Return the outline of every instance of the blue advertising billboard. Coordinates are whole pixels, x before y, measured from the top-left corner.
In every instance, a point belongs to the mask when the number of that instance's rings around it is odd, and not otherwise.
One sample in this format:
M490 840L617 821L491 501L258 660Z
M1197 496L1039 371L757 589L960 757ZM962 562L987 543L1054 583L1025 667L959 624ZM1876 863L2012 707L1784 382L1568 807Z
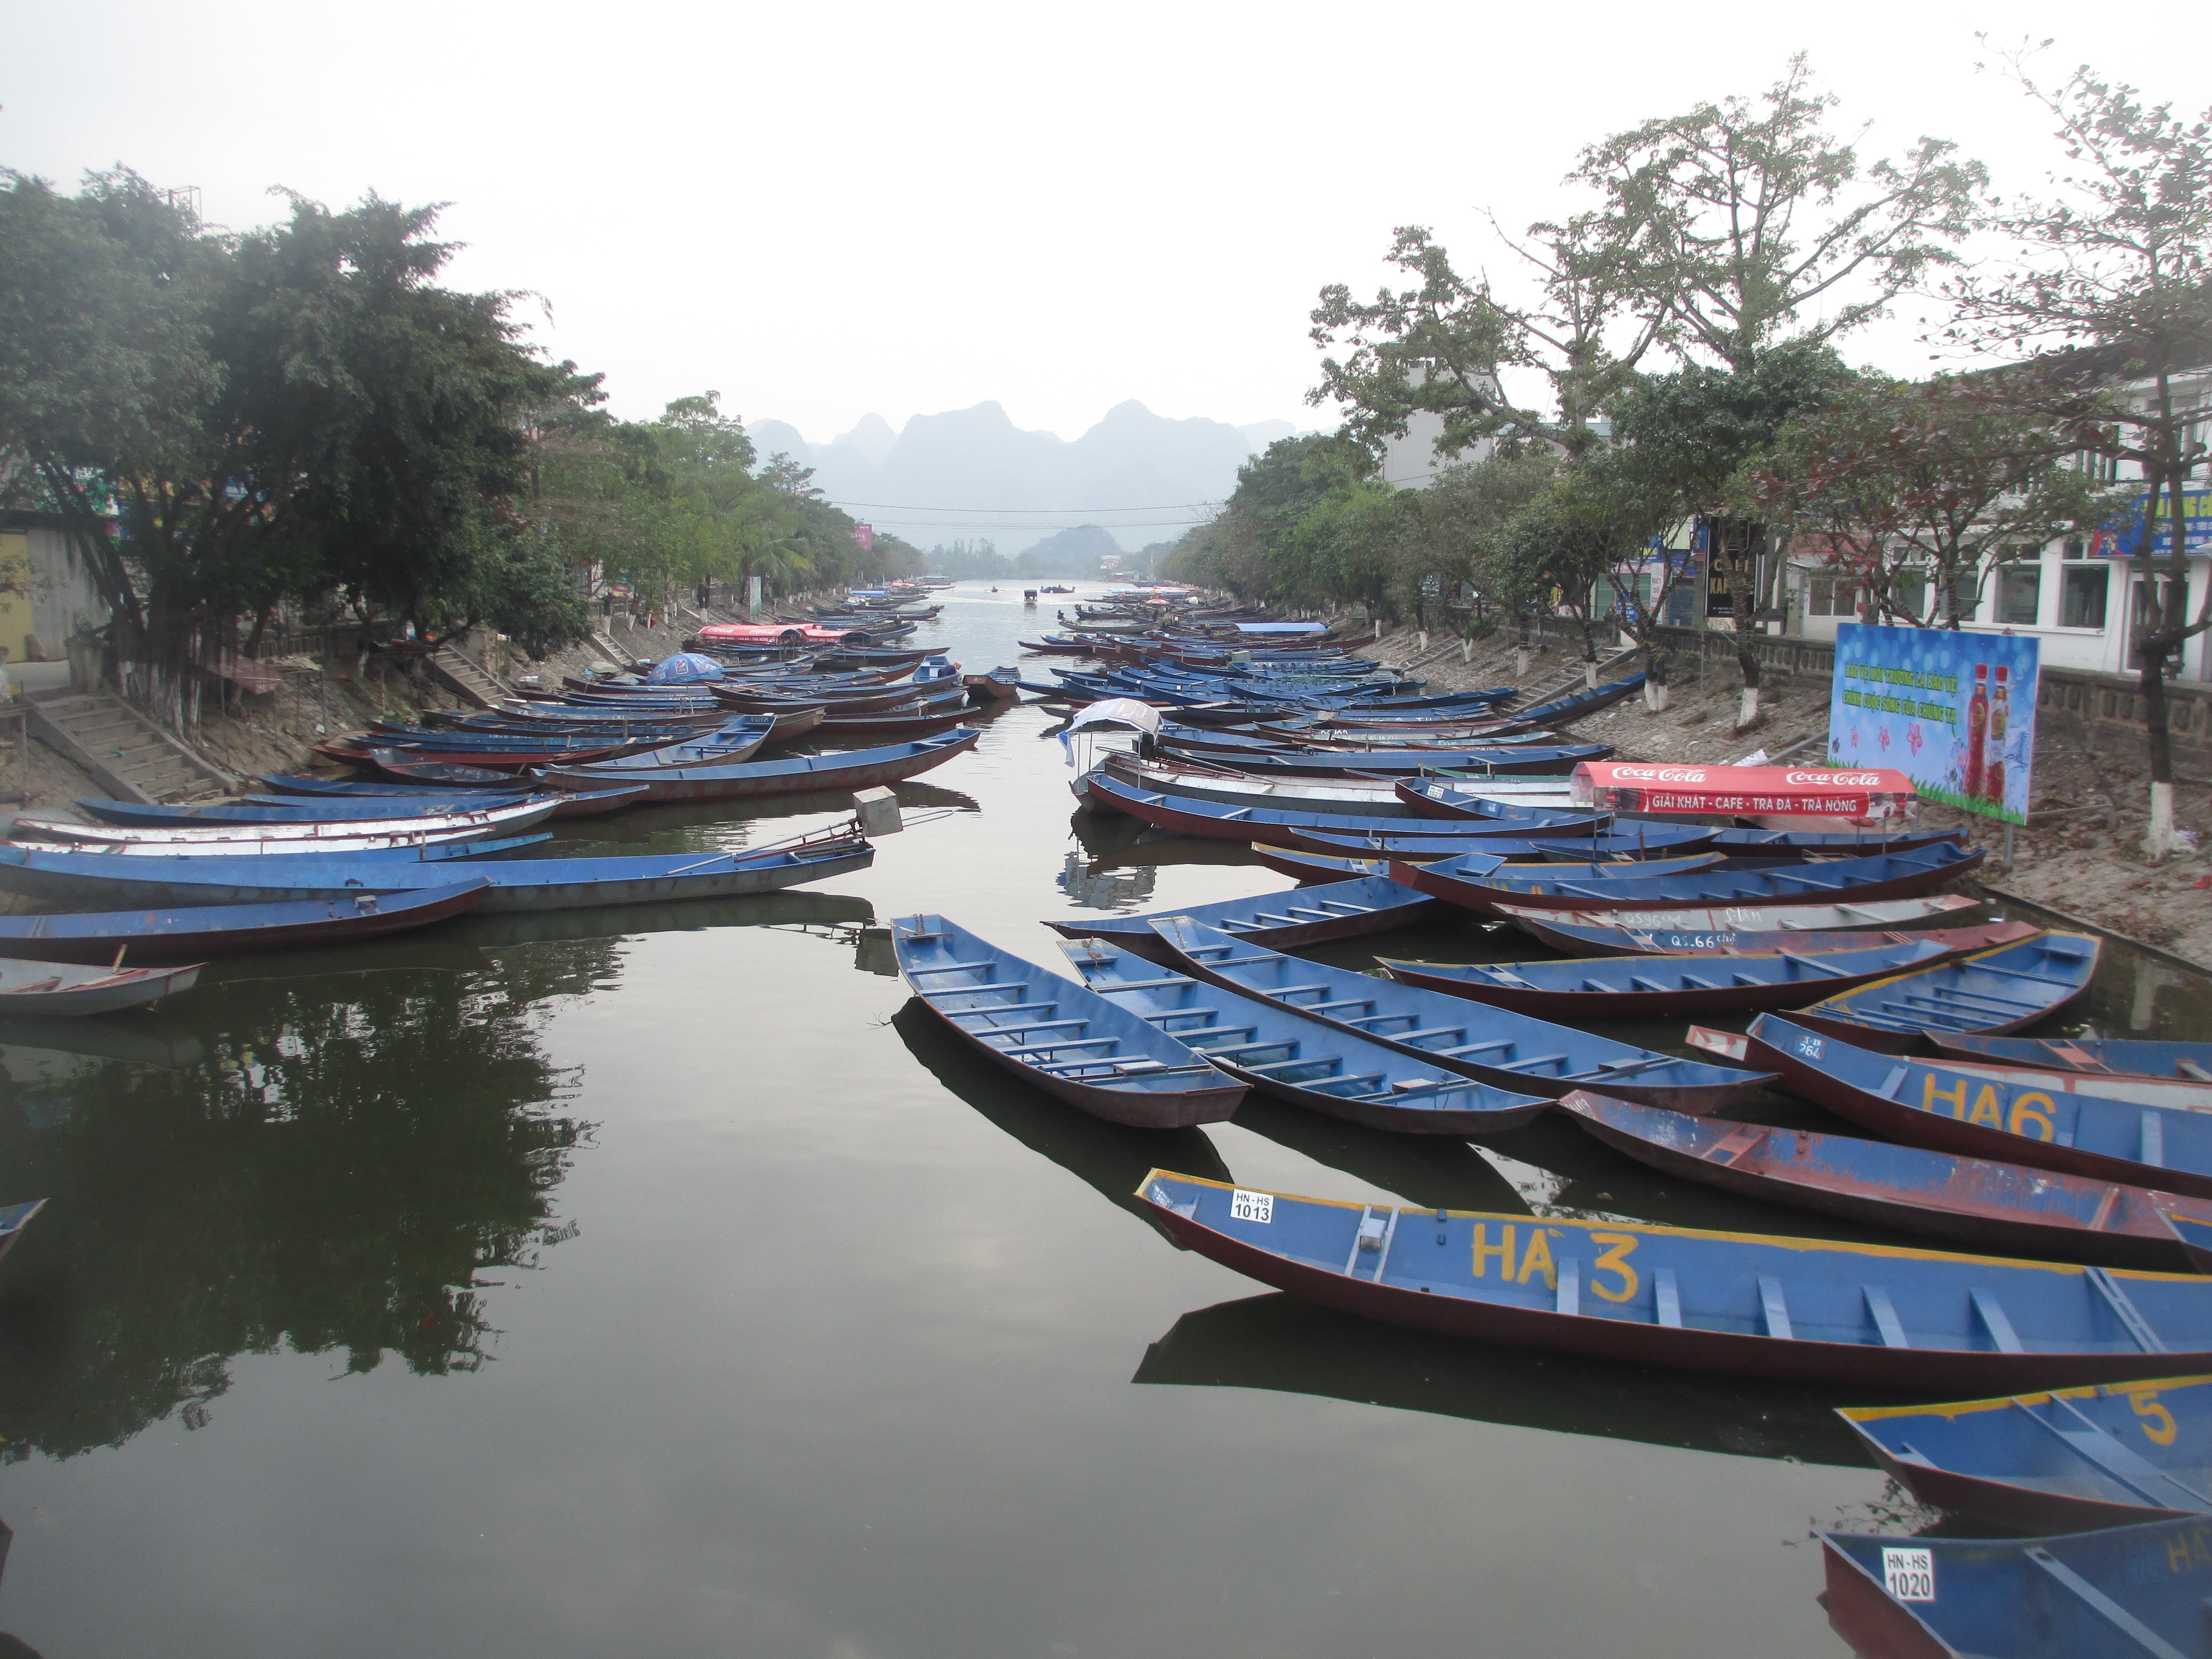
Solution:
M1906 773L1923 798L2014 823L2027 822L2039 666L2038 640L2028 636L1850 623L1838 627L1828 736L1828 757L1832 765L1891 767Z

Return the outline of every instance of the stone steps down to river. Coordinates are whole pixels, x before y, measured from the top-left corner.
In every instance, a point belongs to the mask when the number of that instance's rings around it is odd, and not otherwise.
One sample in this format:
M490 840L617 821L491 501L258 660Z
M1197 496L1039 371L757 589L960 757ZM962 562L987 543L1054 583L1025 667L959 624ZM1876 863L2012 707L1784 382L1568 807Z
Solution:
M61 691L33 695L28 700L29 733L71 761L115 798L143 803L175 802L218 795L237 787L237 781L111 692L87 694Z
M483 709L493 709L515 696L500 680L453 645L439 643L427 660L433 677L465 700Z

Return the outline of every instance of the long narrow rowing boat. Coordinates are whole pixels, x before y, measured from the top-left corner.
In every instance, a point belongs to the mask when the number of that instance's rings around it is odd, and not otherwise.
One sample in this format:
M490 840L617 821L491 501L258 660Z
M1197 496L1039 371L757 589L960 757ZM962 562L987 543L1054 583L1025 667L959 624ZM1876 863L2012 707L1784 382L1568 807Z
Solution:
M857 833L836 831L781 847L732 854L457 861L404 856L255 858L123 859L97 852L44 852L0 844L0 888L46 901L85 902L105 908L252 904L414 892L481 876L489 885L480 907L486 913L545 910L730 896L774 890L867 867L874 848Z
M131 962L196 963L210 956L353 941L416 928L476 908L490 890L487 879L455 870L447 884L400 893L261 904L0 917L0 954L11 957L106 964L125 954Z
M1291 1103L1381 1130L1461 1136L1502 1131L1526 1123L1552 1105L1547 1097L1508 1091L1465 1078L1431 1060L1420 1060L1264 999L1245 996L1180 973L1163 972L1155 963L1101 940L1088 939L1061 946L1089 989L1131 1012L1246 1084Z
M1771 1068L1784 1087L1880 1135L1957 1155L2027 1164L2097 1179L2212 1198L2212 1113L2044 1087L2033 1075L1991 1067L1981 1074L1858 1047L1770 1013L1760 1015L1744 1036L1692 1029L1691 1044Z
M1454 964L1378 958L1378 964L1393 981L1542 1018L1568 1021L1656 1018L1802 1007L1843 989L1887 978L1901 970L1953 960L1962 952L1925 938L1814 955L1789 951L1717 960L1612 957L1504 963Z
M2063 1069L2089 1075L2182 1078L2212 1083L2212 1043L2199 1042L2100 1038L2090 1036L2039 1039L1932 1031L1929 1039L1941 1052L1954 1058L1996 1064Z
M1863 1659L2180 1659L2204 1652L2205 1606L2212 1584L2212 1519L2194 1518L2044 1538L1987 1540L1823 1532L1824 1603L1831 1627Z
M1793 951L1802 954L1864 949L1881 943L1906 943L1917 939L1936 940L1963 953L2025 939L2040 930L2029 922L1997 921L1957 928L1869 930L1731 932L1716 934L1655 929L1643 930L1553 925L1528 930L1554 948L1578 956L1716 957Z
M582 768L550 769L546 775L567 787L593 787L612 782L644 783L648 802L757 799L781 794L821 791L846 792L904 781L940 766L973 748L981 737L980 729L962 727L943 734L878 748L721 766L664 768L647 772Z
M1738 1376L1905 1388L2019 1388L2112 1381L2212 1366L2212 1279L1896 1248L1572 1218L1447 1211L1298 1197L1153 1170L1138 1188L1175 1241L1264 1283L1352 1315L1466 1339Z
M1438 901L1382 877L1364 877L1322 886L1185 908L1173 913L1234 936L1273 950L1291 950L1318 943L1387 931L1411 924L1442 908ZM1100 939L1155 962L1170 962L1173 957L1150 925L1156 915L1096 916L1048 921L1044 925L1069 939Z
M1096 1116L1137 1127L1169 1129L1224 1120L1233 1115L1247 1087L1127 1009L997 947L938 915L919 915L893 921L893 949L908 987L946 1025L988 1058L1021 1079Z
M1894 1053L1931 1048L1925 1034L1934 1031L2001 1033L2016 1030L2046 1018L2087 992L2100 958L2102 941L2092 935L2051 931L1948 963L1926 964L1804 1006L1796 1023L1867 1047Z
M1956 1247L2170 1272L2212 1273L2212 1200L1855 1137L1694 1117L1577 1091L1560 1104L1591 1137L1654 1170L1765 1202L1945 1240Z
M1740 1103L1771 1079L1771 1074L1707 1065L1650 1051L1500 1009L1474 1009L1457 999L1259 948L1230 935L1176 916L1152 923L1182 967L1227 988L1279 1001L1290 1008L1506 1089L1559 1098L1580 1087L1701 1114Z
M1680 906L1846 900L1855 903L1917 896L1978 869L1986 850L1966 853L1948 842L1904 854L1753 869L1729 868L1662 877L1638 876L1636 864L1605 867L1601 879L1559 879L1537 872L1461 877L1449 866L1393 862L1392 878L1480 913L1493 913L1502 905L1594 910L1668 910Z
M2033 1534L2119 1526L2212 1512L2212 1376L2174 1376L2159 1380L1936 1405L1846 1408L1838 1412L1879 1465L1923 1503Z
M1736 906L1690 906L1649 910L1563 909L1500 902L1491 907L1500 918L1550 945L1572 954L1609 953L1593 936L1600 929L1646 935L1665 942L1661 951L1731 946L1745 935L1774 933L1944 927L1967 920L1967 913L1984 910L1986 902L1961 894L1936 894L1868 902L1857 900ZM1619 949L1643 949L1623 943Z

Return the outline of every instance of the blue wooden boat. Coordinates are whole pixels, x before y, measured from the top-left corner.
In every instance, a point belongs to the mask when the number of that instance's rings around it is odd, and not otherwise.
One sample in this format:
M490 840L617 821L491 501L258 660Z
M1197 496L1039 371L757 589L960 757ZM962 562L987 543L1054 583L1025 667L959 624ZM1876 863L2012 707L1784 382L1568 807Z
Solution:
M995 946L938 915L919 915L893 921L893 950L909 988L947 1025L985 1056L1023 1079L1097 1117L1136 1127L1174 1130L1230 1118L1243 1097L1247 1087L1133 1012L1079 986Z
M1264 866L1286 875L1304 884L1374 878L1389 880L1389 860L1366 859L1298 852L1292 849L1256 842L1249 844L1249 850L1255 860Z
M1964 1248L2169 1272L2212 1273L2212 1200L1854 1137L1700 1118L1579 1091L1560 1103L1592 1137L1654 1170L1765 1202L1942 1239Z
M1565 909L1663 909L1680 907L1849 900L1857 902L1917 896L1978 870L1986 853L1942 843L1903 854L1749 869L1722 868L1659 878L1638 874L1636 864L1600 867L1598 878L1560 879L1537 872L1501 870L1484 876L1462 877L1448 861L1422 865L1393 860L1392 878L1480 913L1493 913L1501 903Z
M1466 1137L1520 1127L1552 1106L1549 1097L1508 1091L1464 1078L1433 1060L1419 1058L1290 1010L1285 1006L1168 971L1112 944L1094 939L1063 944L1063 950L1090 989L1131 1012L1252 1087L1302 1107L1382 1130Z
M2094 1037L2024 1038L1930 1030L1928 1040L1942 1053L1956 1058L1991 1063L2051 1068L2097 1075L2188 1079L2212 1083L2212 1042Z
M1089 800L1103 810L1121 812L1172 832L1211 839L1288 845L1291 833L1419 834L1419 819L1390 817L1366 817L1346 813L1301 811L1280 807L1235 805L1190 796L1171 795L1140 787L1100 768L1087 775L1084 786ZM1525 819L1516 822L1541 830L1545 825Z
M1356 1316L1475 1340L1737 1376L1912 1389L2048 1387L2159 1376L2212 1358L2212 1279L1890 1247L1548 1216L1474 1212L1328 1200L1258 1190L1154 1170L1139 1188L1176 1242L1273 1286Z
M1261 753L1210 756L1213 762L1253 775L1416 777L1441 771L1501 776L1565 776L1578 764L1602 760L1614 752L1611 745L1570 744L1552 746L1511 746L1400 753L1316 751L1297 754Z
M834 830L774 848L711 855L687 854L584 858L448 860L405 856L123 858L106 853L43 852L0 843L0 888L45 901L82 902L105 908L253 904L416 891L481 875L489 885L479 908L490 913L710 898L769 891L868 867L874 848L857 833Z
M1932 1049L1924 1034L1933 1031L1999 1033L2019 1030L2053 1014L2087 991L2100 958L2102 941L2092 935L2051 931L1947 963L1923 966L1808 1006L1796 1016L1796 1023L1866 1047L1894 1053Z
M1759 1016L1745 1036L1692 1030L1691 1044L1771 1069L1784 1087L1881 1136L1960 1155L2009 1162L2200 1197L2212 1196L2212 1112L2125 1100L2049 1086L2043 1077L1995 1066L1978 1072L1860 1047L1771 1012Z
M1346 831L1332 822L1319 829L1289 828L1289 844L1299 849L1354 856L1401 859L1409 862L1434 862L1476 853L1517 861L1589 862L1595 860L1644 862L1694 853L1710 853L1709 864L1730 856L1713 845L1717 832L1703 826L1650 824L1570 837L1524 837L1499 835L1468 836L1415 830L1414 833ZM1416 822L1443 830L1450 827L1425 820Z
M1458 999L1260 948L1228 934L1175 916L1152 922L1182 966L1230 989L1267 998L1414 1055L1430 1057L1496 1087L1559 1098L1580 1087L1692 1112L1708 1112L1747 1098L1771 1079L1770 1075L1682 1060L1500 1009L1472 1007Z
M733 721L708 736L674 742L661 747L592 763L593 774L617 775L654 772L670 768L733 765L748 763L768 740L774 716L753 715Z
M1736 857L1798 859L1802 860L1862 856L1910 851L1942 842L1964 847L1966 835L1962 830L1930 830L1885 836L1870 831L1790 831L1748 828L1732 828L1717 831L1712 845Z
M27 1225L44 1206L46 1201L42 1199L0 1206L0 1256L4 1256L15 1243Z
M1986 902L1966 895L1939 894L1863 903L1840 898L1832 902L1735 906L1682 906L1657 910L1551 909L1540 905L1501 904L1494 908L1502 919L1554 948L1571 954L1610 953L1613 950L1641 950L1632 940L1644 936L1680 941L1682 950L1726 948L1738 939L1760 933L1942 927L1968 921L1986 909ZM1602 931L1620 935L1620 943L1593 951L1584 943Z
M1936 1405L1845 1408L1838 1412L1881 1468L1926 1504L2024 1532L2061 1533L2212 1514L2212 1376L2197 1376Z
M1270 949L1288 950L1322 942L1391 930L1417 921L1442 908L1437 901L1382 877L1364 877L1312 888L1182 908L1174 913ZM1043 924L1068 939L1101 939L1158 963L1171 960L1171 955L1150 926L1153 915L1098 916L1048 921Z
M1642 688L1647 680L1647 673L1642 672L1517 711L1516 719L1534 723L1565 724L1619 702Z
M1839 988L1859 986L1928 964L1954 960L1962 952L1923 936L1905 941L1811 955L1789 951L1720 960L1611 957L1502 963L1455 964L1378 958L1378 965L1391 980L1541 1018L1570 1021L1644 1018L1798 1007L1820 1001Z
M902 781L942 765L973 748L983 734L979 728L960 727L949 732L877 748L718 766L659 768L646 771L550 768L544 775L564 787L598 787L611 781L645 785L649 803L755 799L781 794L817 792L848 792Z
M1881 943L1904 943L1916 938L1936 939L1964 951L1989 948L2028 938L2040 930L2029 922L1997 921L1959 927L1827 930L1696 930L1660 927L1644 928L1588 926L1561 922L1530 924L1524 917L1515 916L1515 924L1550 947L1576 956L1674 956L1706 957L1763 954L1783 951L1812 953L1862 949Z
M2205 1605L2212 1589L2212 1520L2193 1518L2035 1539L1984 1540L1821 1532L1826 1588L1822 1598L1831 1626L1863 1659L2189 1659L2205 1654Z
M101 964L127 958L135 963L194 963L215 955L352 942L419 927L477 908L490 890L484 877L456 868L444 878L444 884L407 892L276 903L0 917L0 957Z
M82 798L75 805L97 822L130 828L173 828L191 825L291 824L441 819L459 813L489 812L542 804L550 814L560 805L561 795L549 790L541 798L521 793L482 797L453 794L408 794L381 797L281 797L274 803L247 798L241 801L176 805Z

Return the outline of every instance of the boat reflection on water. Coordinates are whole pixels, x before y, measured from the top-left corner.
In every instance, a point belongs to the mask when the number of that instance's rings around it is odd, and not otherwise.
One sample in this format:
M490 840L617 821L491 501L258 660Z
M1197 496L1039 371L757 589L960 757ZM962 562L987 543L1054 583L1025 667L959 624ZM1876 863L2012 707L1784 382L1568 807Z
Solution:
M588 939L524 951L477 972L343 972L233 982L204 1006L201 1055L182 1064L79 1054L60 1070L11 1045L0 1073L0 1163L12 1188L49 1200L0 1273L0 1463L116 1445L171 1415L198 1427L229 1386L229 1358L241 1352L343 1351L346 1372L374 1370L389 1355L425 1376L478 1369L495 1331L488 1304L504 1273L531 1270L575 1228L556 1218L552 1196L591 1127L568 1113L577 1074L553 1065L541 1042L546 999L590 994L615 974L615 947Z
M1732 1383L1728 1379L1494 1347L1377 1324L1314 1306L1284 1293L1268 1293L1188 1312L1146 1352L1132 1380L1139 1384L1245 1388L1304 1394L1491 1423L1704 1451L1856 1468L1871 1465L1833 1409L1864 1401L1866 1389L1840 1394L1805 1388Z
M1060 890L1077 906L1116 913L1134 911L1152 897L1157 881L1157 867L1147 866L1123 871L1091 869L1080 854L1068 852L1056 883Z
M206 1058L206 1049L191 1028L172 1016L143 1012L80 1018L13 1018L0 1020L0 1048L10 1078L23 1083L42 1069L80 1070L74 1061L112 1060L169 1070L197 1065Z
M1069 824L1075 840L1089 857L1091 872L1172 865L1256 866L1259 862L1245 843L1170 835L1125 815L1082 809L1072 813Z
M1236 1124L1370 1186L1391 1193L1415 1206L1527 1214L1530 1207L1511 1182L1472 1144L1448 1137L1394 1133L1326 1116L1253 1091L1237 1109Z
M1024 1084L978 1055L950 1031L918 997L907 1001L890 1023L913 1055L952 1093L1012 1138L1078 1176L1114 1203L1161 1232L1152 1207L1134 1197L1139 1185L1152 1168L1163 1166L1223 1182L1233 1179L1212 1142L1198 1127L1170 1131L1139 1130L1094 1118Z
M843 939L842 930L868 923L875 918L872 902L864 897L793 889L780 892L658 905L620 905L569 910L464 916L449 925L453 937L485 950L526 944L620 939L629 935L748 927L828 930L829 936Z

